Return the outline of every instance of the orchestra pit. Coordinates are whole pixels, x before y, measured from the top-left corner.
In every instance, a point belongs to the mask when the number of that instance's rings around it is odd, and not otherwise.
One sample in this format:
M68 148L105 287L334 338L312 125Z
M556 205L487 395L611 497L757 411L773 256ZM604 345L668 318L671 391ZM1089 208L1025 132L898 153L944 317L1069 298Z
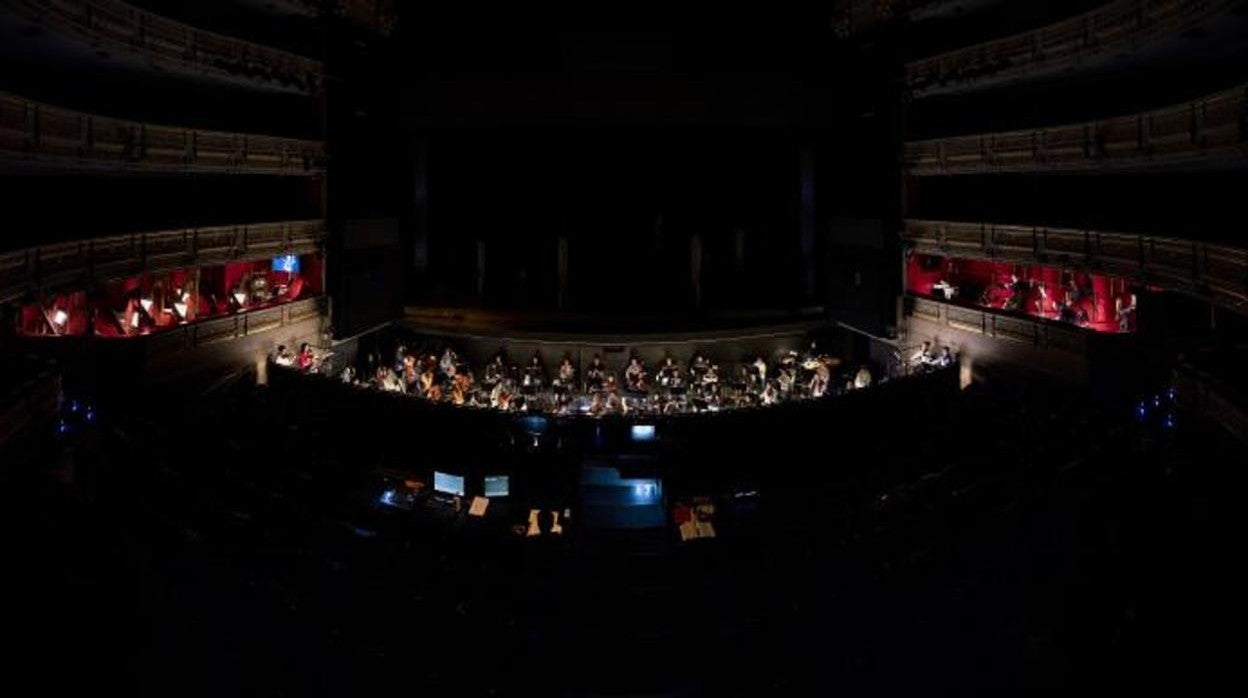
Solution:
M730 696L1206 692L1234 682L1246 579L1237 560L1248 449L1248 242L1238 230L1248 171L1248 3L1241 0L836 0L814 8L473 8L378 0L0 0L0 395L0 488L10 642L2 664L11 690L162 695Z

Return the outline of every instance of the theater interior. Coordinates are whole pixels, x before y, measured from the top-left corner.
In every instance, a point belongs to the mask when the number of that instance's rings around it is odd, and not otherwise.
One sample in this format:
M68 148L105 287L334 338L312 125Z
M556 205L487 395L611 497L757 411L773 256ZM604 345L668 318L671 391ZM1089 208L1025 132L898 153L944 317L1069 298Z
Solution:
M1248 173L1248 3L1243 0L835 0L815 6L466 6L380 0L0 0L0 540L5 554L4 675L10 693L90 691L131 695L356 695L381 691L434 696L995 695L1162 691L1201 694L1237 683L1247 578L1238 562L1248 446L1248 239L1242 230Z

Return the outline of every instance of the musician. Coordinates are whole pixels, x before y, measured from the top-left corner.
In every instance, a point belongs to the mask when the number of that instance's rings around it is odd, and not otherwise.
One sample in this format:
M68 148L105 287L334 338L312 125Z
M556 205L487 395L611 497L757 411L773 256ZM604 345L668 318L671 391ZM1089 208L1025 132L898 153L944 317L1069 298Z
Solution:
M680 370L672 357L668 354L665 358L658 372L658 376L660 385L669 388L679 388L681 381Z
M779 395L775 384L769 381L764 387L760 395L761 404L765 406L769 406L773 405L777 402Z
M955 362L949 346L944 346L940 355L934 361L934 365L939 368L944 368L950 366Z
M528 365L524 370L523 379L523 384L526 389L531 392L540 388L544 382L545 378L545 370L538 351L535 350Z
M500 351L491 361L486 367L483 381L486 386L495 387L505 378L505 367L502 353Z
M1124 305L1122 297L1115 299L1116 314L1120 332L1129 332L1132 326L1132 323L1136 309L1136 296L1134 293L1129 296L1130 299L1129 304Z
M692 382L700 382L703 375L711 366L710 362L700 353L695 353L690 362L689 369Z
M278 345L275 355L274 362L277 366L292 367L296 364L296 356L284 345Z
M301 343L298 359L298 366L301 371L306 373L313 371L316 361L316 357L309 343Z
M919 349L918 348L910 358L910 364L913 366L925 367L931 364L933 357L930 341L924 341Z
M957 293L957 287L951 284L943 278L933 285L933 294L939 293L941 295L947 300L952 299Z
M1004 286L1011 294L1003 306L1004 309L1013 310L1020 310L1024 309L1025 300L1030 288L1029 282L1021 279L1015 274L1011 274L1009 283Z
M758 381L758 385L763 385L768 379L768 364L761 355L760 357L754 359L754 370L755 380Z
M571 359L570 354L565 354L558 367L557 374L554 384L558 392L565 395L570 391L575 384L576 371Z
M782 395L788 395L794 386L795 380L794 369L784 368L780 372L777 378L777 387Z
M629 364L625 371L625 376L627 389L632 392L644 392L647 390L646 381L646 374L644 364L639 357L634 356L629 359Z
M590 392L603 390L608 377L606 369L599 355L595 354L592 360L591 365L587 370L586 375L586 387Z
M867 366L863 365L858 370L855 376L852 384L855 389L863 389L869 387L872 381L872 376Z
M809 385L810 394L812 398L817 398L822 397L826 392L831 379L830 370L826 364L820 363L816 369Z
M441 386L437 383L432 383L424 393L424 397L431 402L437 402L441 401L442 395L442 391Z
M392 367L394 373L401 375L404 368L404 360L408 353L404 344L399 344L395 351Z
M419 393L427 396L435 385L435 375L431 366L426 365L419 378Z
M402 376L407 392L412 393L416 393L418 389L418 383L422 372L418 367L415 355L405 354L403 361L403 367Z
M439 362L439 369L442 376L448 379L453 379L457 370L458 358L455 352L450 347L446 347Z

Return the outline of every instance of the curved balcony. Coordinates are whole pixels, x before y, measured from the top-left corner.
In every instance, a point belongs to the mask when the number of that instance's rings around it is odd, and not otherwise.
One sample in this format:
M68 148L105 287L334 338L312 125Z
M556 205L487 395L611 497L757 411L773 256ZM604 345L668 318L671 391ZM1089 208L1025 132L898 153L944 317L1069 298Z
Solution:
M985 223L906 220L903 236L921 254L1033 264L1045 264L1101 271L1139 280L1200 297L1237 312L1248 314L1248 249L1175 238L1034 226L1002 225Z
M79 168L195 172L238 172L260 174L304 175L322 172L325 150L323 142L250 134L219 132L121 120L50 106L0 92L0 158L5 157Z
M966 84L989 77L998 79L1043 72L1126 51L1166 36L1178 34L1192 25L1240 4L1243 0L1117 0L1090 12L1033 30L951 51L908 63L905 68L907 85L917 95L952 84Z
M0 254L0 303L20 298L31 292L113 280L141 274L250 259L259 259L285 254L304 254L316 251L322 246L326 232L324 220L310 220L246 225L194 228L89 239L48 245Z
M31 22L64 32L95 45L139 56L160 67L221 75L263 83L278 84L307 93L316 92L322 85L323 67L319 61L258 44L198 29L137 8L119 0L0 0L0 6Z
M1248 153L1248 86L1241 85L1196 101L1133 115L1039 129L991 133L907 142L904 147L903 166L913 176L1061 171L1171 164L1218 159L1243 159Z
M1082 355L1088 352L1090 341L1101 341L1102 335L1072 327L1068 324L1001 311L987 310L937 301L911 295L908 299L909 313L912 317L957 330L1017 344L1057 350ZM1112 340L1114 335L1104 335Z

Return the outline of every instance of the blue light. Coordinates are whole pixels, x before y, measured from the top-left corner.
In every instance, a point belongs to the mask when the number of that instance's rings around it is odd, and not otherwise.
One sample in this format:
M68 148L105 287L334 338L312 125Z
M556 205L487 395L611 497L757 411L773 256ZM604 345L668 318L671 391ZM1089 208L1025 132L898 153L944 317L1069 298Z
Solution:
M1176 426L1176 420L1175 415L1171 414L1166 417L1164 424L1167 429L1174 429Z
M59 420L57 428L57 432L60 434L66 434L69 432L70 428L69 424L63 420Z
M288 273L296 273L300 271L300 264L298 256L294 255L282 255L274 258L272 266L273 271L278 271Z
M641 442L654 440L656 436L656 427L653 425L642 425L632 425L630 434L633 441Z
M87 423L94 423L96 414L93 409L88 408L85 414L84 418Z
M1162 396L1158 395L1153 397L1153 405L1156 406L1160 406L1161 404L1161 397Z
M78 412L80 406L78 400L71 400L69 404L69 409L72 414Z
M1167 392L1167 394L1170 400L1173 401L1177 399L1177 389L1173 387L1170 387Z
M1142 420L1146 418L1147 414L1147 409L1146 404L1142 402L1137 405L1136 410L1136 414L1138 418Z
M394 502L395 490L386 490L382 495L380 500L382 504L393 506Z

